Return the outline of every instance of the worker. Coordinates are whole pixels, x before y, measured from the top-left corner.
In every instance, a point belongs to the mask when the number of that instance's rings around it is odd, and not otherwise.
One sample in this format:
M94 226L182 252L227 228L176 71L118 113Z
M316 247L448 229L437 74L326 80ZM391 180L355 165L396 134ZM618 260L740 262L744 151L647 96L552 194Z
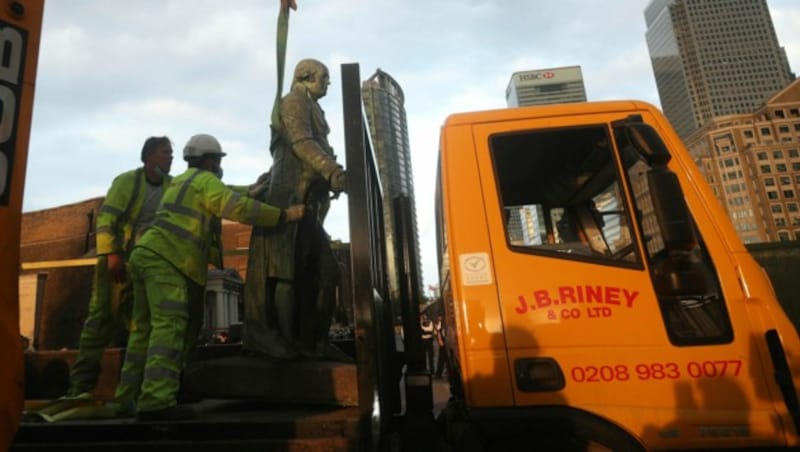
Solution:
M165 192L153 226L145 232L132 252L130 261L134 290L133 321L125 359L116 396L124 415L133 411L140 420L168 420L189 418L195 415L188 406L177 404L180 373L185 363L186 353L197 339L202 321L203 294L209 263L222 268L220 238L222 217L248 224L271 227L300 220L304 213L304 205L293 205L283 209L259 202L246 196L249 187L230 187L222 184L221 158L225 155L218 141L212 135L200 134L190 138L183 150L184 159L189 163L187 171L173 179Z
M117 339L123 347L127 334L127 323L130 319L133 300L132 288L126 269L126 261L138 237L152 222L169 175L173 158L172 142L165 136L146 138L141 151L142 167L122 173L115 178L104 200L96 221L96 242L97 262L94 269L93 289L89 303L88 314L80 336L78 356L71 370L67 397L86 398L86 393L95 388L99 376L104 349Z
M280 122L274 125L272 147L273 163L264 202L286 207L293 202L303 202L308 208L308 214L299 222L283 228L252 228L245 291L245 322L243 348L250 354L276 359L311 358L348 358L328 343L328 334L335 303L335 288L339 278L339 269L330 247L329 238L322 226L330 205L330 199L346 189L346 175L327 140L329 128L318 100L326 95L329 83L329 71L324 64L314 59L303 59L296 65L291 91L279 102Z

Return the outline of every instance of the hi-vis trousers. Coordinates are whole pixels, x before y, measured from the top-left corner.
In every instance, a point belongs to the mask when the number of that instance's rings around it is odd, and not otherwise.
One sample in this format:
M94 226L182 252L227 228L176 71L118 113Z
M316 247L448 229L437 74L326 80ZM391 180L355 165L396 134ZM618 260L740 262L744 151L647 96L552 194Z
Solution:
M189 351L194 345L202 324L203 288L184 276L180 271L157 254L146 248L135 247L129 260L133 280L134 302L131 329L123 367L115 397L121 403L127 405L134 401L136 412L159 410L176 405L181 373Z
M94 271L93 287L86 319L80 337L78 355L70 373L70 386L67 396L76 396L81 393L90 391L96 386L101 369L101 361L105 348L117 343L126 338L126 332L130 321L133 302L133 295L132 286L128 277L124 283L118 284L111 281L107 267L107 256L101 255L97 259Z

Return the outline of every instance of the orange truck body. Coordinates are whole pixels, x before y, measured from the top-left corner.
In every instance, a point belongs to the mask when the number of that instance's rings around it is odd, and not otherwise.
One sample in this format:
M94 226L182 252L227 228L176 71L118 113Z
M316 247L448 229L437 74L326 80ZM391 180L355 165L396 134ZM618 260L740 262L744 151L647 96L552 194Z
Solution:
M450 334L448 347L453 358L454 386L471 416L478 420L483 412L499 413L510 418L568 412L586 415L623 433L647 450L797 446L797 423L788 407L796 408L800 369L800 339L781 307L766 275L748 253L695 164L661 112L645 102L619 101L519 108L451 115L442 127L437 198L441 286ZM658 134L669 152L668 170L676 175L704 257L713 272L706 277L708 317L687 311L670 311L671 302L690 303L666 289L658 289L664 272L655 268L660 255L649 230L647 207L630 156L622 158L620 134L614 123L635 116ZM567 232L557 233L551 205L561 205L560 220L572 212L581 217L579 208L599 173L616 187L592 203L604 218L602 230L614 236L602 250L583 227L583 247L594 251L585 255L567 242ZM542 229L532 240L511 236L508 218L509 206L527 202L523 190L551 190L547 196L530 193L530 203L540 206L529 227ZM581 134L590 135L607 156L608 165L588 164L596 155L578 161ZM718 322L719 326L689 328L674 316L690 317L689 324ZM538 372L525 364L530 359L547 360ZM783 353L771 352L767 334ZM547 152L551 154L529 161L527 155ZM539 387L524 378L542 378ZM783 386L774 376L783 371ZM575 175L575 185L564 176ZM563 179L550 181L548 173Z
M20 420L23 405L24 391L23 349L20 336L19 321L18 283L20 264L20 231L22 204L36 75L43 9L43 0L11 1L0 10L0 41L2 41L0 65L0 103L2 107L0 118L0 232L0 326L0 356L4 357L0 376L0 449L4 450L9 447Z

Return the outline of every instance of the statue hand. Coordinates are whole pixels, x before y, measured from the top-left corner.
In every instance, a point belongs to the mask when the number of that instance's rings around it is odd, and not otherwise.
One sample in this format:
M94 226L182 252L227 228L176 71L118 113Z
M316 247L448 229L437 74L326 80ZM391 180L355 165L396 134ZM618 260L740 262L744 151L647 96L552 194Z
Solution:
M285 220L287 223L294 222L298 221L303 218L305 211L305 206L302 204L298 204L288 207L285 211Z
M346 172L340 167L335 170L331 176L330 181L331 190L337 194L341 192L346 192Z
M269 185L271 180L271 172L268 171L264 173L258 178L257 182L249 186L249 190L248 190L250 198L257 198L268 190Z

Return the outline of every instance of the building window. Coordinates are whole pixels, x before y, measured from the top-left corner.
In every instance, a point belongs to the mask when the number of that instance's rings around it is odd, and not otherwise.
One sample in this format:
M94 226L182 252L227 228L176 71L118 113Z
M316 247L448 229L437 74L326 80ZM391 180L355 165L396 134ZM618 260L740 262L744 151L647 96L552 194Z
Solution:
M779 199L778 198L778 193L775 191L768 191L767 194L768 199L773 200Z
M795 203L788 203L787 206L787 211L790 212L798 212L798 205Z
M760 160L767 160L768 158L768 154L765 152L758 152L757 155L757 159Z
M786 164L782 164L782 163L780 164L776 164L776 171L781 172L785 172L787 171L787 167Z
M782 133L789 133L790 130L789 129L788 125L783 125L779 126L779 132Z
M794 195L793 190L783 190L783 194L784 198L790 199L794 197Z
M786 225L786 220L783 218L775 218L774 222L776 227L785 227Z
M771 167L768 165L761 165L760 168L762 174L767 174L771 173Z
M782 205L780 204L772 204L771 207L771 211L774 213L782 213Z
M783 152L780 150L778 150L773 152L773 158L776 159L783 159Z
M743 133L744 137L749 138L753 138L753 131L749 130L744 130Z
M788 151L790 159L791 158L795 158L800 157L800 151L799 153L797 149L791 149Z
M771 135L771 132L769 128L761 128L760 131L762 136L767 136Z
M789 233L784 231L782 231L778 233L779 239L781 241L789 241L790 239Z
M783 110L775 110L774 113L776 118L781 118L781 119L785 118L785 115Z

